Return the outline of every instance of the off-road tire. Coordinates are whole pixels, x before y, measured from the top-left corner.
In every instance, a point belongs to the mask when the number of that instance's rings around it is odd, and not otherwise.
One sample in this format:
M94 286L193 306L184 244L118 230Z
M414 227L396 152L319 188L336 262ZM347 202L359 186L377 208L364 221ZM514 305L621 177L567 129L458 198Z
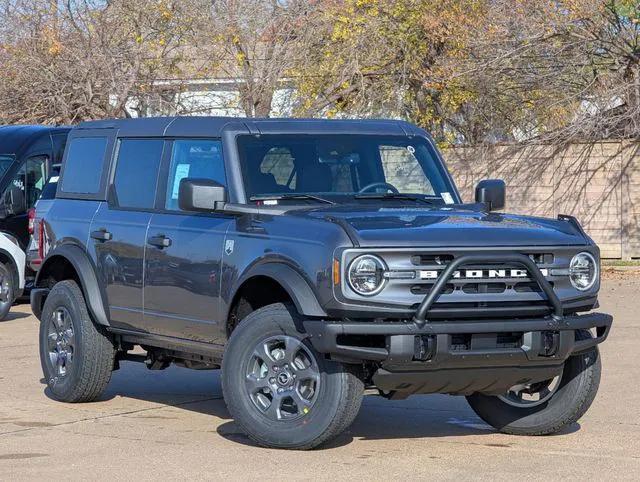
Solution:
M360 408L364 388L363 383L348 365L326 360L321 354L317 353L296 324L298 316L293 306L277 303L258 309L247 316L233 332L227 345L222 364L222 389L227 408L242 431L258 444L267 447L290 449L311 449L337 436L353 422ZM320 382L316 401L311 410L299 420L271 420L257 409L245 388L245 380L248 365L255 346L265 340L282 335L293 337L302 342L315 358L320 374Z
M7 284L3 288L6 292L0 302L0 321L4 320L8 314L15 299L15 277L12 268L4 263L0 263L0 279Z
M53 397L60 401L72 403L94 401L99 398L106 388L110 380L114 364L115 349L112 340L103 327L94 323L89 315L82 291L74 281L66 280L55 284L46 299L42 312L40 328L40 356L44 378ZM73 361L68 373L62 377L58 376L49 356L48 341L49 326L55 311L62 307L70 314L75 338Z
M477 415L487 423L501 432L518 435L546 435L555 433L572 424L581 418L591 405L598 390L601 374L601 363L598 349L595 347L590 350L571 357L565 362L563 373L557 390L549 400L538 406L527 408L515 407L506 403L497 397L480 394L474 394L466 398L468 402ZM585 330L578 330L575 339L580 340L591 338L591 334Z

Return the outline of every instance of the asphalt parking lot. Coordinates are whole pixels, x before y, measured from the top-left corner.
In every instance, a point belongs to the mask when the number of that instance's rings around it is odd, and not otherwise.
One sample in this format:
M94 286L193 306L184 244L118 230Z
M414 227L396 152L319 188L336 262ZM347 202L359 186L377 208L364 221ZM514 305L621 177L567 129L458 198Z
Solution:
M357 420L347 432L329 446L310 452L273 451L256 447L236 428L223 403L218 371L194 371L173 367L163 372L149 372L144 366L126 362L114 375L102 402L71 406L50 400L41 381L37 341L38 324L26 304L14 306L8 320L0 324L0 480L57 478L72 479L262 479L269 480L330 479L458 479L462 478L511 479L523 477L561 479L640 479L640 285L640 279L604 281L601 297L602 310L615 314L615 324L611 336L602 347L603 377L598 397L584 418L560 435L533 438L502 435L495 432L474 415L463 398L438 395L413 397L404 401L390 401L367 395Z

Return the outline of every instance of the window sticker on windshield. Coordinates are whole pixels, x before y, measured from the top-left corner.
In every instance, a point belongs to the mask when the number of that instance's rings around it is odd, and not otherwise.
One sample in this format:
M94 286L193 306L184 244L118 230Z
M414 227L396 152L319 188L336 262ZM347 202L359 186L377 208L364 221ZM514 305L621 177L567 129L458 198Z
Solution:
M413 146L409 145L408 147L407 145L407 151L412 154L416 153L415 152L415 148Z
M454 200L452 196L449 192L442 192L441 195L442 199L444 200L445 204L454 204Z
M178 164L176 167L173 189L172 190L172 199L176 200L178 199L180 182L184 178L188 177L190 169L190 164Z

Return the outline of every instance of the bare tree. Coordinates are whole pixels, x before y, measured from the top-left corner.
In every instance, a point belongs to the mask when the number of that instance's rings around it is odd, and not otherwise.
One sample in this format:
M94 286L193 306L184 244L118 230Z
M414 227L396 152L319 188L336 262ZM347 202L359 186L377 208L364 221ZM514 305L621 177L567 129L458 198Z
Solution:
M196 0L192 2L193 16L200 21L194 30L189 50L198 59L191 64L198 76L230 82L238 94L237 98L227 97L228 101L248 116L268 117L272 111L275 93L291 86L290 74L303 56L307 54L308 46L305 41L308 37L309 25L308 20L316 9L316 2L304 0Z
M493 35L477 34L472 49L473 55L461 63L478 94L479 101L470 111L475 112L484 104L483 112L497 112L497 116L481 119L487 125L502 125L506 134L517 133L520 138L552 141L569 140L589 140L613 137L632 137L640 134L640 7L637 2L628 0L576 0L571 2L510 0L491 2L489 12Z
M180 8L152 0L116 0L105 2L98 0L68 0L64 2L53 1L44 4L35 0L2 0L1 7L4 11L0 28L0 57L4 66L0 71L0 118L7 122L72 123L85 119L128 116L131 109L152 90L154 80L177 68L180 59L176 49L184 29L178 22Z
M80 120L116 116L231 111L249 116L268 116L275 112L304 116L405 117L429 129L442 144L534 140L600 139L607 137L637 137L640 133L640 8L634 0L185 0L0 0L0 122L74 123ZM279 101L293 107L292 111L275 108Z

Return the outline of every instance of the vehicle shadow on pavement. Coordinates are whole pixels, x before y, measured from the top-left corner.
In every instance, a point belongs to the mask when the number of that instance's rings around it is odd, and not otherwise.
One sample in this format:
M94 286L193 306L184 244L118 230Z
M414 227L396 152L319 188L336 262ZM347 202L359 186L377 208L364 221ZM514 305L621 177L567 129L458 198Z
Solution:
M443 437L449 437L495 435L497 431L483 422L467 404L464 397L443 395L417 395L402 401L390 401L375 395L364 396L360 412L351 427L335 439L319 447L318 450L335 448L349 444L356 439L366 440L425 439ZM238 429L239 428L232 420L219 426L217 431L223 437L234 442L253 446L257 445ZM553 436L569 434L580 430L580 423L575 423ZM497 444L494 440L483 445L494 447L508 447L512 444L508 440L510 436L506 436L506 442ZM473 442L483 446L482 441Z
M16 320L27 318L28 318L32 315L30 313L13 311L10 311L3 320L0 320L0 323Z
M161 371L148 370L142 363L121 362L121 368L113 373L110 383L98 402L107 402L117 397L134 399L214 416L226 420L230 417L223 400L219 374L219 370L205 371L190 370L173 366ZM48 398L53 399L50 391L47 387L44 392ZM41 383L46 383L42 378Z
M376 395L366 395L360 411L352 426L341 435L318 449L330 449L350 444L354 439L373 440L411 439L472 435L477 436L496 434L495 430L475 415L463 397L443 395L416 395L404 400L390 401ZM196 371L172 366L164 371L149 371L141 363L123 362L119 371L114 372L111 382L100 400L107 401L120 397L146 401L193 412L212 416L225 421L216 430L220 436L232 442L250 446L257 446L232 420L223 400L220 382L220 370ZM575 423L557 435L567 434L580 430L580 425ZM509 446L508 437L504 444L486 443L487 446ZM51 398L48 388L44 393Z
M497 432L492 428L486 425L471 412L466 417L443 417L436 420L431 417L422 417L422 421L417 421L412 417L405 419L391 412L378 416L370 411L364 406L353 425L337 438L319 447L315 450L324 450L336 448L348 445L357 439L364 440L421 439L427 440L431 438L449 437L493 435ZM217 430L218 434L230 441L249 446L258 446L248 436L241 432L239 428L232 420L219 426ZM504 443L473 441L474 444L490 447L503 447L508 448L513 444L508 441L508 435ZM564 435L578 431L580 427L579 422L574 424L554 436ZM431 404L426 402L423 409L429 411Z

